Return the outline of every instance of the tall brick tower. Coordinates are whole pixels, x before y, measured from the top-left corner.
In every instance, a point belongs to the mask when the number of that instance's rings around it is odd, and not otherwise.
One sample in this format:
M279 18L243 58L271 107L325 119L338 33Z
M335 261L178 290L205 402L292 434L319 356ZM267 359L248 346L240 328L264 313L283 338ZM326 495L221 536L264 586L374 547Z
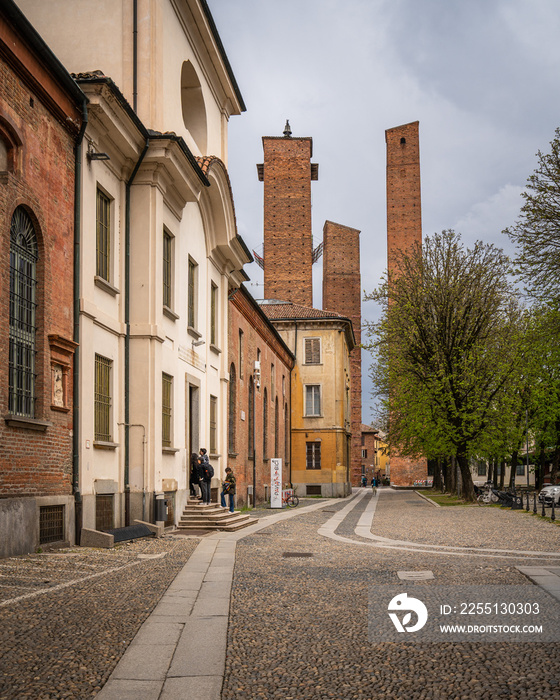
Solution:
M323 230L323 309L337 312L351 319L357 344L350 356L351 384L351 430L352 434L351 451L351 483L356 486L360 484L361 472L361 436L362 414L361 377L361 288L360 261L360 231L346 226L326 221Z
M419 121L386 130L387 160L387 247L388 273L398 273L397 261L398 251L408 252L416 243L422 244L420 168L419 145ZM427 476L427 464L425 459L416 460L400 456L398 450L392 449L390 457L390 473L391 483L397 486L411 486L416 481L425 480Z
M318 166L309 162L312 155L312 141L311 137L293 138L287 122L283 137L263 137L264 163L257 166L259 179L264 182L264 297L268 299L278 299L312 307L313 303L312 284L312 257L313 251L311 209L311 180L318 180Z

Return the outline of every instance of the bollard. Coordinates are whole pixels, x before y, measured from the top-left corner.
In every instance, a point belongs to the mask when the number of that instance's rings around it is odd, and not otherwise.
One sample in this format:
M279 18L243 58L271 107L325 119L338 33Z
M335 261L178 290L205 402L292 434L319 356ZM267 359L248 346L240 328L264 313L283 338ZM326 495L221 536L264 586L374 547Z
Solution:
M542 511L541 515L544 517L546 516L545 507L545 500L543 496L542 507Z
M553 492L552 499L551 521L555 521L555 507L554 494Z
M530 509L529 500L529 492L526 492L526 510L528 513Z
M537 497L536 490L533 495L533 513L536 514L537 512Z

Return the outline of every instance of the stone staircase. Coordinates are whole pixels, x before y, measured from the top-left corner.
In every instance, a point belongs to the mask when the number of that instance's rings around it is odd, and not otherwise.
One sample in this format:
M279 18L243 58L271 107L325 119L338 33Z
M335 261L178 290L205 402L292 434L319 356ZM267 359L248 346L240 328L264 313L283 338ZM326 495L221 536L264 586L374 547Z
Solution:
M208 530L225 531L229 532L241 529L257 522L257 520L239 512L231 513L227 508L223 508L218 504L212 503L208 505L201 504L198 500L194 500L189 499L181 517L177 525L177 530L184 532L200 530Z

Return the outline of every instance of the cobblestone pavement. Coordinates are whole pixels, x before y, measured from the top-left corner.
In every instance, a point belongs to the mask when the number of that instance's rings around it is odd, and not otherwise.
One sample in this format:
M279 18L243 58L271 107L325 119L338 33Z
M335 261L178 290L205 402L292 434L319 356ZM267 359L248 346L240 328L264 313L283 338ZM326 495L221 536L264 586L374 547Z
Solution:
M412 492L381 491L372 528L373 535L414 542L533 551L535 555L482 556L480 551L457 556L444 550L420 551L382 548L355 535L355 528L372 497L368 492L343 519L336 532L345 542L318 535L318 529L348 505L346 501L279 523L237 542L237 549L222 700L280 698L284 700L316 699L433 698L449 700L488 698L560 699L560 644L478 642L414 644L368 642L368 592L373 585L399 583L396 571L432 571L434 580L409 583L415 592L425 585L494 584L532 586L531 582L517 570L516 565L541 565L536 551L559 552L560 530L556 525L520 513L490 508L435 508Z
M0 700L40 700L66 698L85 700L97 694L141 625L197 546L199 539L165 537L161 539L142 539L107 550L73 548L53 553L31 555L0 560Z

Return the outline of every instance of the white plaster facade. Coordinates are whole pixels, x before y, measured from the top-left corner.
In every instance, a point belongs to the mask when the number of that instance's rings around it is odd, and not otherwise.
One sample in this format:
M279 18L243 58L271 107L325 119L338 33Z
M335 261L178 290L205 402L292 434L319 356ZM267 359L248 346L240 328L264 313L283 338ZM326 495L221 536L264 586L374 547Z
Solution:
M218 482L227 465L228 289L246 279L241 267L252 258L236 232L232 195L226 171L228 117L245 109L205 3L194 0L19 0L19 5L69 71L79 74L77 80L90 100L82 161L80 240L79 435L80 489L83 500L83 527L96 528L100 495L112 502L115 528L137 519L154 520L153 494L164 491L172 498L176 522L188 495L189 453L205 446L210 454L210 411L215 409L215 448L210 456ZM95 355L110 361L110 437L100 441L95 425ZM109 199L110 254L107 275L100 276L96 267L98 190ZM171 379L171 442L165 446L162 441L162 374ZM170 299L164 305L164 235L169 237L171 254ZM194 270L194 307L189 318L189 276ZM92 159L86 151L108 154L109 160ZM135 55L133 38L137 29L137 50Z

